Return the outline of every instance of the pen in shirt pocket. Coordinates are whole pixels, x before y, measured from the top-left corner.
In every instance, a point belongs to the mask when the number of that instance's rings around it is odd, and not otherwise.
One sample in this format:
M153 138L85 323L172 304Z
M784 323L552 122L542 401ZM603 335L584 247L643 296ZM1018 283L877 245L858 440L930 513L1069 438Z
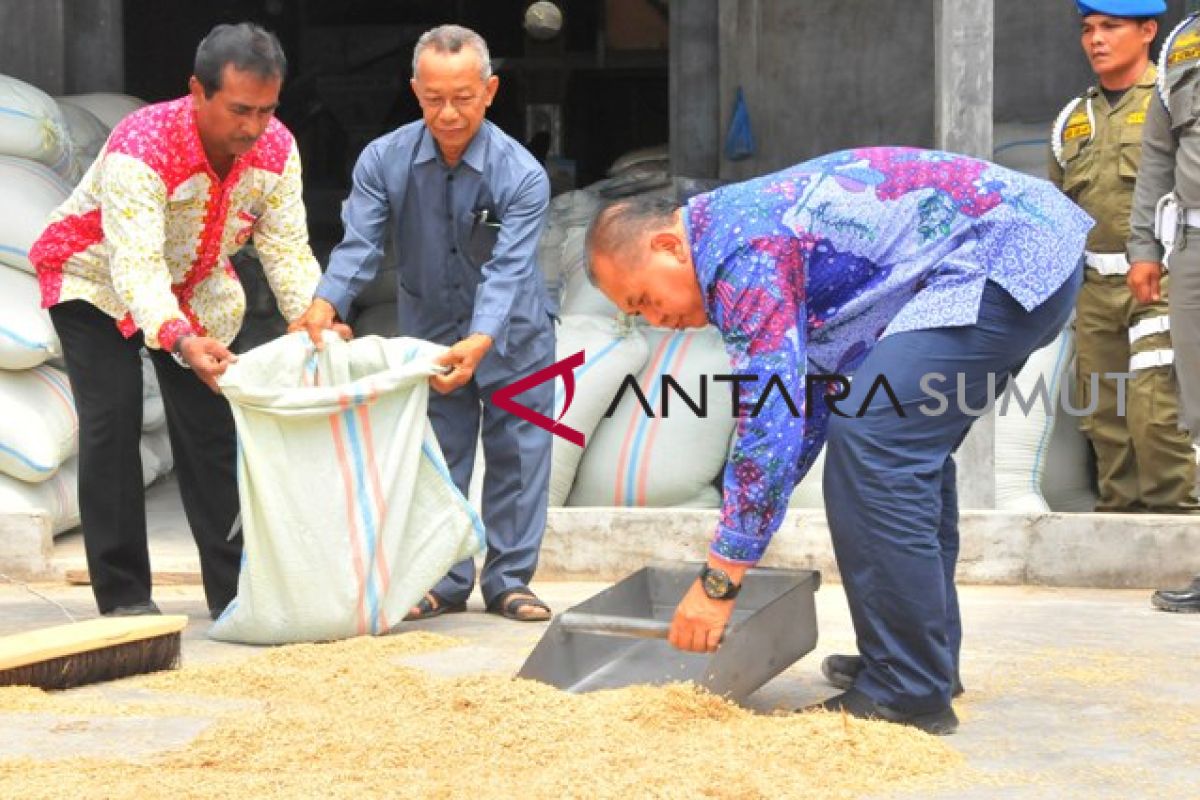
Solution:
M476 225L482 225L489 228L498 229L502 226L499 219L495 218L487 208L483 208L475 213L475 221Z

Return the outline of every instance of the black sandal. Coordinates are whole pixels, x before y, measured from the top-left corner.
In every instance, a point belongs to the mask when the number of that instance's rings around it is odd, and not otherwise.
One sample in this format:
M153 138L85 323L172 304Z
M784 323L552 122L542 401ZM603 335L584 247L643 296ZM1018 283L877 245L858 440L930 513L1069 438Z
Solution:
M431 591L425 594L417 603L413 611L409 612L402 620L408 622L429 619L445 614L466 612L467 606L466 602L448 603Z
M526 622L543 622L551 620L552 614L550 607L525 587L516 587L503 593L491 602L487 610L491 613L497 614L511 620ZM528 614L524 613L532 609L545 613Z

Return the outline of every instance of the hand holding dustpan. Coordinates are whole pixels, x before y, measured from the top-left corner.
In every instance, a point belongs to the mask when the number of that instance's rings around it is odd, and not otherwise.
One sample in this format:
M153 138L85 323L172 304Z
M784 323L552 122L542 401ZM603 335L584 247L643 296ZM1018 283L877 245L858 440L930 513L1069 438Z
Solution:
M748 567L743 565L709 563L701 576L694 581L678 605L673 618L668 641L678 649L691 652L715 652L721 643L734 610L737 595Z
M725 637L734 609L734 603L747 566L721 563L715 566L709 563L692 585L677 606L671 622L610 615L591 614L569 611L559 617L564 629L574 632L648 639L665 639L675 648L686 652L707 653L715 652ZM709 575L718 576L714 581Z
M817 636L814 595L819 585L819 573L805 570L755 569L750 571L737 603L722 601L729 613L723 618L701 615L699 628L678 618L680 608L690 616L684 595L697 590L697 572L703 564L656 564L639 571L555 618L517 676L537 680L575 693L633 685L689 681L738 702L814 648ZM681 632L703 630L703 652L684 652L666 643L679 621ZM708 651L710 636L716 637L711 646L726 642L714 653Z

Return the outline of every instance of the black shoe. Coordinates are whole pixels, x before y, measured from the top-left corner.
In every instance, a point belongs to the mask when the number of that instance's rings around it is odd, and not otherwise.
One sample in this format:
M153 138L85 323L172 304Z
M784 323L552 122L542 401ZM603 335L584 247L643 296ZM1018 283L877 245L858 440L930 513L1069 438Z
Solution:
M919 714L910 714L894 710L877 704L866 695L853 688L821 703L800 710L805 711L821 709L828 711L840 711L858 719L881 720L913 727L932 735L948 735L956 732L959 722L953 708L949 706L939 711Z
M1151 602L1154 607L1165 611L1185 613L1200 613L1200 577L1196 577L1187 588L1180 590L1158 590L1152 594Z
M147 601L143 603L115 607L101 614L106 617L138 616L149 615L160 615L161 611L153 601Z
M829 683L839 689L848 690L852 688L859 672L862 670L863 664L861 656L839 655L832 655L825 658L821 664L821 672ZM952 688L952 697L957 697L963 694L964 690L960 678L956 675Z

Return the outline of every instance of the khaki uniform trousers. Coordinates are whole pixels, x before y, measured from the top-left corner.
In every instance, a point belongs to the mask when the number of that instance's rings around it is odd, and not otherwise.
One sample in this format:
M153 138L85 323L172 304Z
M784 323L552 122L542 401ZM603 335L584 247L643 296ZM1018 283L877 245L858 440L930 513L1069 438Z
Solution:
M1077 407L1088 410L1094 401L1096 408L1080 425L1096 452L1099 495L1096 511L1136 511L1179 512L1196 510L1196 458L1189 435L1181 429L1177 386L1171 364L1161 364L1172 350L1173 318L1170 330L1145 334L1131 341L1131 331L1138 323L1168 315L1168 302L1139 305L1127 287L1125 275L1102 275L1088 268L1076 305ZM1124 386L1124 416L1120 415L1119 379L1104 377L1113 373L1130 375ZM1167 279L1161 289L1167 295Z

